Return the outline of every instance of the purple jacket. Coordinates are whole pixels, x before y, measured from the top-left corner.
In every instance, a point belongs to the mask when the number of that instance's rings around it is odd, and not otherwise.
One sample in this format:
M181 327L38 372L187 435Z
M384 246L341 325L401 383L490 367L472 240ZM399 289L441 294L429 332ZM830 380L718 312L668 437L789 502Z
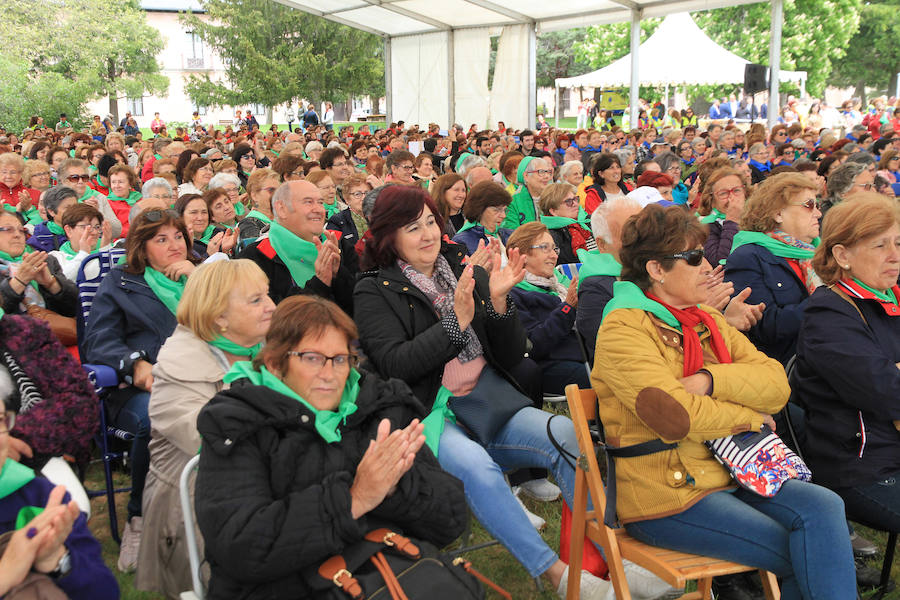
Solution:
M71 600L115 600L119 598L119 589L115 578L103 562L100 545L88 529L84 513L80 513L65 543L71 558L71 571L67 575L56 580L56 584ZM13 530L18 512L26 506L44 507L54 486L48 480L38 476L19 490L0 500L0 534ZM65 503L70 501L68 492L64 498Z

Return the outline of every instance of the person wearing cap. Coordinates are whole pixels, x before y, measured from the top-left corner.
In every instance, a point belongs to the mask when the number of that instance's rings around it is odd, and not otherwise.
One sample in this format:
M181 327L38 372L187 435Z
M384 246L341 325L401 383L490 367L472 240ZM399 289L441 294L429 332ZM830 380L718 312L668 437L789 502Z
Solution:
M514 229L524 223L538 220L540 213L538 205L538 200L545 187L552 181L553 168L549 160L526 155L520 162L517 169L517 181L520 185L519 189L513 196L505 218L501 224L503 228Z

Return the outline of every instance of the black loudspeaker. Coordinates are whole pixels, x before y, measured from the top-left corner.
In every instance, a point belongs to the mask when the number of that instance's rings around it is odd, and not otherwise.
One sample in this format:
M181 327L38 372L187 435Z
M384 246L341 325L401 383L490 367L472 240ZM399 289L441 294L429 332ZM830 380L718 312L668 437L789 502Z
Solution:
M754 64L745 64L744 83L744 91L746 95L751 95L757 92L768 90L768 67L764 65Z

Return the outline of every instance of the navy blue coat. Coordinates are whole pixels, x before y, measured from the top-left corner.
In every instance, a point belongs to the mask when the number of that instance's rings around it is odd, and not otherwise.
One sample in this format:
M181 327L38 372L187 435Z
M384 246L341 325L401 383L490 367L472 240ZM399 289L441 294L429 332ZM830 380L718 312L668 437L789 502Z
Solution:
M613 297L613 285L617 280L616 276L602 275L595 275L579 281L578 300L578 309L576 319L576 327L578 332L584 340L587 347L589 358L593 362L597 333L601 324L603 312L606 305Z
M35 226L32 236L27 239L27 244L38 251L50 252L58 249L68 240L65 235L58 235L51 232L48 227L46 221Z
M116 369L120 377L131 376L135 359L131 358L132 352L141 351L146 353L145 361L155 363L160 347L173 332L177 324L175 316L157 297L147 284L143 276L125 272L121 267L116 267L109 272L101 283L94 297L82 345L84 362L106 365Z
M453 242L464 245L467 249L467 255L473 254L478 248L479 241L484 240L485 244L489 243L490 237L484 231L484 227L480 225L475 226L457 234L452 238ZM504 228L499 229L500 239L505 247L507 242L513 230Z
M326 229L343 232L342 240L347 240L354 245L359 241L360 237L356 226L351 215L351 209L347 208L331 216L326 225Z
M558 361L571 361L582 362L583 358L573 331L577 310L554 295L514 287L510 292L510 296L515 304L521 321L532 344L528 355L539 364Z
M729 255L725 267L725 280L733 283L735 294L749 286L753 290L746 302L753 305L764 301L766 306L760 321L747 332L748 338L765 354L786 364L795 353L798 334L809 295L805 283L801 281L785 259L774 255L768 250L756 244L745 244Z
M900 434L891 421L900 420L900 370L896 365L900 360L900 316L889 316L874 300L856 300L856 305L865 316L865 323L856 308L827 287L819 287L808 301L797 346L797 363L795 394L807 410L805 457L814 474L815 482L830 487L846 487L872 484L900 470Z

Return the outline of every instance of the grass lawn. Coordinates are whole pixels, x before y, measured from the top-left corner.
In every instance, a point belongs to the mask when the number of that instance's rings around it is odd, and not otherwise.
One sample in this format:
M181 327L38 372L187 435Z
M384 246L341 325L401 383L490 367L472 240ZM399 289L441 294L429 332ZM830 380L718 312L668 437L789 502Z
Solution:
M502 545L497 544L465 555L477 569L511 593L514 599L552 600L557 598L555 591L543 584L543 591L538 591L534 581ZM106 500L105 496L92 499L92 516L89 528L102 544L104 560L115 575L120 585L123 600L164 600L162 595L138 591L134 589L132 574L120 574L116 567L118 548L110 535ZM525 498L525 502L531 511L545 519L547 524L542 533L543 538L552 549L558 550L560 522L560 502L542 503ZM89 489L103 489L103 477L102 462L96 461L88 470L86 485ZM883 551L888 535L858 527L859 534L876 542ZM490 536L473 518L472 525L473 536L472 545L491 540ZM116 499L120 528L124 524L127 494L119 494ZM123 472L115 472L117 487L129 485L129 479ZM895 582L900 581L900 560L895 560L892 575ZM891 593L886 595L883 600L900 600L900 590L896 589ZM881 555L869 565L881 572ZM501 597L492 590L488 590L487 598L494 600ZM862 598L870 598L875 593L870 593ZM458 542L449 548L458 547Z

